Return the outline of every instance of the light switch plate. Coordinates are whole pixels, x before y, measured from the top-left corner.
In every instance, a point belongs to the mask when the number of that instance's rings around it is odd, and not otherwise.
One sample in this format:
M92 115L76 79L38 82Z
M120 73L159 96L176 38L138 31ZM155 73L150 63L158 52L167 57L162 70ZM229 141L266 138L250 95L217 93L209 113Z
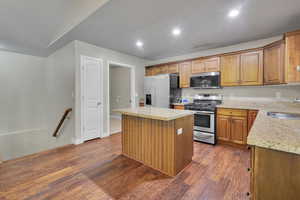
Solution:
M177 135L179 135L183 133L183 129L181 128L179 129L177 129Z

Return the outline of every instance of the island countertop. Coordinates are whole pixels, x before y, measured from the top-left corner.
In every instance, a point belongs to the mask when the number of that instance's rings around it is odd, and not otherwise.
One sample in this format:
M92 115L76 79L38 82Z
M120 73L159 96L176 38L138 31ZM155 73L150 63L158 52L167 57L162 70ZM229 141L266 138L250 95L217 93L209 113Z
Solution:
M174 120L183 117L191 115L195 114L194 113L193 111L183 110L169 109L165 108L149 107L135 107L137 108L133 108L117 109L113 111L118 112L125 115L140 117L144 118L160 120L167 121Z

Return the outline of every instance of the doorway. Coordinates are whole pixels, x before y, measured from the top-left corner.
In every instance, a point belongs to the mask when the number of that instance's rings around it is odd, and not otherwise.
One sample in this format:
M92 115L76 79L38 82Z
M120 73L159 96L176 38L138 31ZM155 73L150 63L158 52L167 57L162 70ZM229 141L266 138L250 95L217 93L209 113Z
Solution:
M82 127L81 125L82 140L85 141L97 138L100 138L103 133L103 62L101 59L84 56L81 56L81 89L82 93L81 108L81 121Z
M134 67L127 65L118 63L110 62L109 65L109 103L109 110L108 123L109 131L110 135L122 132L121 121L121 115L113 110L115 109L135 107L135 95L134 72Z

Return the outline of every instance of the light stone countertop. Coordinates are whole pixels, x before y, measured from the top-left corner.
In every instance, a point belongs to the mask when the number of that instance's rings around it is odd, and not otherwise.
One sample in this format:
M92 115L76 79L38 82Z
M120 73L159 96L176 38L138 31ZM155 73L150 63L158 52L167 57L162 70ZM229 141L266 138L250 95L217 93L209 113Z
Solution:
M137 108L132 108L118 109L114 110L114 112L118 112L122 114L127 115L145 118L160 120L166 121L175 120L175 119L191 115L195 114L194 113L193 111L183 110L179 110L163 108L151 107L135 107Z
M259 110L257 117L251 129L247 139L247 144L265 148L275 150L292 153L299 154L300 156L300 120L286 119L280 119L274 118L267 116L267 112L272 111L277 112L300 113L300 104L288 102L264 101L249 101L225 100L222 105L218 105L218 107L227 108L246 109L250 109Z

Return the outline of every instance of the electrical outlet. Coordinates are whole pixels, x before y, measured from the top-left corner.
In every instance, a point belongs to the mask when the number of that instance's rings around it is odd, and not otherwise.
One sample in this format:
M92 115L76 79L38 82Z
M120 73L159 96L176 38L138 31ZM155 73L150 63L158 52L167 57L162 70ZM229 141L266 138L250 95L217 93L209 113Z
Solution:
M179 129L177 129L177 135L179 135L183 133L183 129L181 128Z

